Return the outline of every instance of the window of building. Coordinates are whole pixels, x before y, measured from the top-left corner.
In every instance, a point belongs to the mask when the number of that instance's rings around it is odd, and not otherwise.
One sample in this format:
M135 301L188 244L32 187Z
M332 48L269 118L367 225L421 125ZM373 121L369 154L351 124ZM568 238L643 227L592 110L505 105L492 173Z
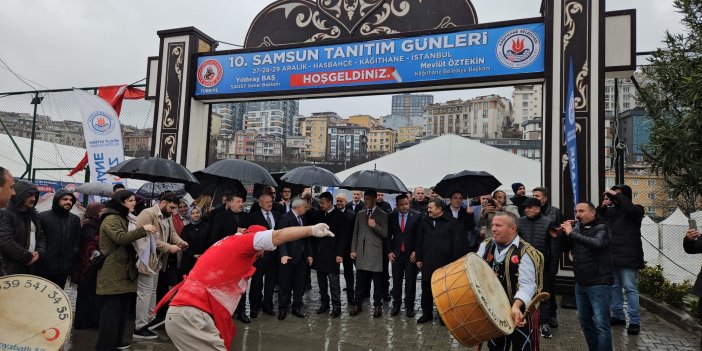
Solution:
M655 213L655 207L651 206L649 206L648 209L648 214L650 215L654 215Z
M639 197L639 193L637 192L633 192L632 197L633 199L637 199Z
M656 186L656 180L654 179L649 179L648 181L648 185L651 186Z
M637 185L639 184L639 180L638 179L634 179L632 182L633 185Z
M648 198L651 200L655 200L656 198L655 194L653 193L648 193Z

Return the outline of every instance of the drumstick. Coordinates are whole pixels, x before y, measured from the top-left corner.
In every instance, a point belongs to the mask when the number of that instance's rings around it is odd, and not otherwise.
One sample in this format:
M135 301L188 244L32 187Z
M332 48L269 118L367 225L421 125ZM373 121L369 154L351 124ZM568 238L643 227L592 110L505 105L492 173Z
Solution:
M542 292L533 297L533 298L530 303L527 307L523 315L525 316L529 313L535 308L537 304L550 298L550 294L547 292Z

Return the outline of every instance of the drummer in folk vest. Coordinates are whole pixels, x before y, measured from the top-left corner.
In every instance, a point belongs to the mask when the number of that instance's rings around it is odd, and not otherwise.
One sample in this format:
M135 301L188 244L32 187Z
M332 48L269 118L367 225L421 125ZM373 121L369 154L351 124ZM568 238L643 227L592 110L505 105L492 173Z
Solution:
M489 350L508 350L512 345L512 350L538 350L539 334L539 327L538 312L525 316L523 313L534 297L542 289L543 265L543 255L518 236L516 215L504 212L496 214L492 222L492 237L481 244L477 254L481 256L494 271L505 291L511 303L511 315L517 326L512 334L488 341Z

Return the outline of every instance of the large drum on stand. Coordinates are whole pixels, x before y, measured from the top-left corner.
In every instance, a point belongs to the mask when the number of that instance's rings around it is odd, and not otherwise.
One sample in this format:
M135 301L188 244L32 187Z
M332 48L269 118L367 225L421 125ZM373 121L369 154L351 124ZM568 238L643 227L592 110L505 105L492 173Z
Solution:
M52 282L36 276L28 275L12 275L0 277L0 350L37 350L56 351L62 348L71 331L73 315L68 297L63 290Z
M474 346L491 339L511 334L514 330L515 326L510 313L511 307L508 297L495 274L481 257L472 252L464 257L435 271L432 276L432 290L435 304L444 323L453 336L464 346Z

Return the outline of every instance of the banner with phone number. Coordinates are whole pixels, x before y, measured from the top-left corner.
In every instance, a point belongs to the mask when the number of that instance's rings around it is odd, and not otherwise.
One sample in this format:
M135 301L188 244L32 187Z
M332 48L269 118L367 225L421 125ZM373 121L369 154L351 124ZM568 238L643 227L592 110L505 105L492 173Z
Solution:
M351 87L423 82L433 82L437 84L447 80L539 73L544 72L544 47L545 26L542 22L449 33L302 48L202 56L198 58L197 80L195 95L201 97L212 95L231 95L323 89L331 87Z

